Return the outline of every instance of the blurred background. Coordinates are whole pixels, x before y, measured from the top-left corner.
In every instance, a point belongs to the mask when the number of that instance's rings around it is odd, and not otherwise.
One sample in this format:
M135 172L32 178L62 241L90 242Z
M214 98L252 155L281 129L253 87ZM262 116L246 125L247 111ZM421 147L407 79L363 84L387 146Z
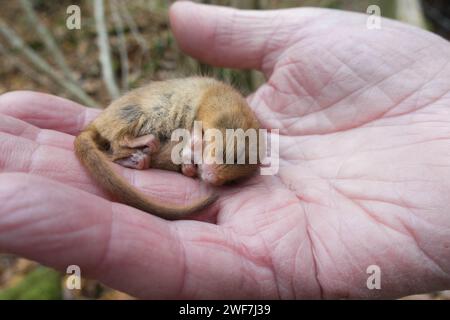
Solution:
M173 1L155 0L78 0L51 1L47 0L1 0L0 22L0 94L12 90L34 90L62 96L91 107L102 108L123 92L151 81L196 74L211 75L233 84L246 94L253 92L265 79L258 71L215 68L183 55L178 48L171 33L168 18L168 8ZM400 20L437 33L450 40L450 2L446 0L234 0L204 0L199 2L248 9L272 9L307 6L314 6L355 11L365 13L369 5L379 5L382 16ZM95 281L82 279L82 290L67 290L65 284L65 275L22 258L0 253L0 299L133 299L126 294L110 289ZM81 29L69 30L65 22L70 15L67 11L70 5L78 5L81 13ZM450 299L450 291L409 297L405 299Z

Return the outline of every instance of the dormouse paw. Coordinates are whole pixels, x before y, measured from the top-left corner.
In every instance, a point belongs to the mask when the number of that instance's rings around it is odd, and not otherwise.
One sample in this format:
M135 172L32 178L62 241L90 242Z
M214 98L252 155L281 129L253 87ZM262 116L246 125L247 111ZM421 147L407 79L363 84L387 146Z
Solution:
M190 177L195 177L197 174L197 169L196 165L192 164L182 164L181 168L183 175Z
M128 138L123 141L122 146L124 146L130 148L143 148L143 151L144 149L146 153L153 153L157 152L160 146L160 144L159 139L152 134L147 134L149 135L146 135L131 139Z
M115 160L114 162L124 167L141 170L148 169L150 165L150 158L149 154L146 153L141 150L136 150L135 152L128 157L120 159Z

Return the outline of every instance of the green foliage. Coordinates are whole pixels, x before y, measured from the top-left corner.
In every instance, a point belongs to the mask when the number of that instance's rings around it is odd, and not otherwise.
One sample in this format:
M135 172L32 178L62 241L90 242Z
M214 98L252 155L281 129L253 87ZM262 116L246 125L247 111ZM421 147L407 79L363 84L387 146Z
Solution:
M43 267L38 267L26 276L15 286L0 291L0 300L56 300L62 298L61 277L59 273L51 269Z

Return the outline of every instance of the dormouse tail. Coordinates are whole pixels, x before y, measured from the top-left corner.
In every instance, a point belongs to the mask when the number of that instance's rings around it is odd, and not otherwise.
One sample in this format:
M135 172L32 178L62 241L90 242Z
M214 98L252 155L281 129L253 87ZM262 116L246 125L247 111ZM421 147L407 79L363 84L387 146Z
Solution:
M205 208L214 202L217 198L217 194L212 194L188 206L171 205L162 203L158 200L152 199L142 193L128 183L114 171L109 161L99 148L97 144L99 134L95 128L91 127L83 131L74 141L76 155L96 181L108 192L121 202L165 219L172 220L185 218Z

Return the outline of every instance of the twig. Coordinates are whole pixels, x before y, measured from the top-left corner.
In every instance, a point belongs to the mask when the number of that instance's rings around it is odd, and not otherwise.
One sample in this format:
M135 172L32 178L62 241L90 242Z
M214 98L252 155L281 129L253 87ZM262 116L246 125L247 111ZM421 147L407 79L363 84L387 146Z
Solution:
M104 17L104 4L103 0L94 0L94 10L96 27L97 35L97 40L99 48L99 59L101 64L102 70L102 75L108 91L110 95L113 99L119 97L119 90L115 81L112 66L111 55L107 32L106 25Z
M140 33L136 24L127 7L125 3L119 0L118 4L125 21L129 28L134 38L135 38L143 53L145 56L149 51L149 47L146 40L143 37Z
M38 74L29 66L16 56L12 54L10 54L9 50L6 48L0 43L0 54L5 56L5 58L10 60L12 64L18 68L21 72L29 78L38 83L44 86L48 85L47 80L46 82L47 79Z
M66 62L64 56L57 45L52 35L44 25L39 19L36 14L30 1L31 0L20 0L21 5L24 10L29 21L33 28L36 28L37 33L44 43L48 51L52 56L56 64L60 67L64 74L67 79L73 81L71 82L77 83L74 73L69 67Z
M126 40L124 34L124 27L122 18L119 13L117 0L109 0L113 21L118 38L118 43L120 58L121 69L122 83L122 90L127 92L128 88L128 82L129 70L127 49L126 44Z
M0 32L7 40L10 43L11 47L23 53L32 64L37 68L48 75L56 82L63 87L74 96L80 100L84 105L99 107L98 103L97 103L90 97L78 86L67 80L59 74L44 60L32 49L24 43L24 41L10 28L8 26L3 19L0 18Z
M426 29L426 21L422 10L421 5L419 0L396 0L396 8L397 18L402 21L416 26L421 28Z

